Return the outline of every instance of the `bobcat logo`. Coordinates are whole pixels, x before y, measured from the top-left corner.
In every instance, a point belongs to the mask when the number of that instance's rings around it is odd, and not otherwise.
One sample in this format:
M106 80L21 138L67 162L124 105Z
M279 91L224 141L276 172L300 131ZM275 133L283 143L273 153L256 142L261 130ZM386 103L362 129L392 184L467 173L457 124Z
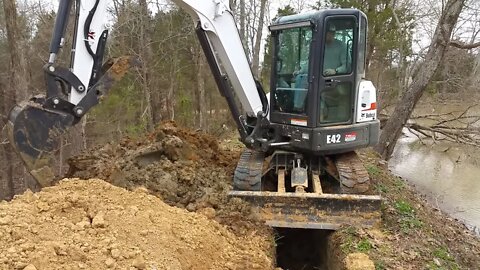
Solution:
M89 31L87 35L87 40L89 43L91 47L95 41L96 37L96 32L92 31Z

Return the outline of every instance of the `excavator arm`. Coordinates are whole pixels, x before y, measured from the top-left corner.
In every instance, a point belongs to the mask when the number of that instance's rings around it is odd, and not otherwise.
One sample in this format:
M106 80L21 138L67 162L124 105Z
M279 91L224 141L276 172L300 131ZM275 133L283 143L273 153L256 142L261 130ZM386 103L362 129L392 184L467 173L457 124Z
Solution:
M63 134L80 121L82 117L106 95L115 82L119 80L129 67L138 64L133 58L122 58L103 63L108 35L106 24L108 0L60 0L51 42L48 62L44 67L47 91L44 95L36 96L15 106L11 111L9 118L10 141L25 163L28 169L41 186L48 186L55 174L52 168L53 156L58 149L58 137ZM268 103L264 92L252 73L240 39L228 1L220 0L174 0L173 2L190 14L195 24L198 37L221 92L226 99L242 139L252 147L259 140L254 136L260 123L265 123L268 109ZM72 9L75 15L75 24L71 54L71 62L68 68L57 65L58 54L64 45L67 26ZM236 98L240 101L241 107L237 106ZM257 121L259 117L264 121Z

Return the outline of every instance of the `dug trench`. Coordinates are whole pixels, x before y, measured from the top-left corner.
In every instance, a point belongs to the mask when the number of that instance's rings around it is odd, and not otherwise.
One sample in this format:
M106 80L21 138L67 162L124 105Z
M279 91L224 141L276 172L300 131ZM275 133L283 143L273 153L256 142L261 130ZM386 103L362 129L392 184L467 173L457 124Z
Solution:
M126 138L120 142L100 146L70 159L69 179L35 194L28 192L9 202L0 202L0 269L267 269L374 269L478 269L480 265L480 242L462 226L430 207L401 180L390 175L383 164L372 152L366 151L361 154L377 190L385 199L383 210L383 223L377 228L366 230L354 228L344 228L334 233L321 231L283 229L275 230L264 225L256 209L236 198L226 196L231 187L232 175L243 146L237 140L220 140L209 135L177 127L174 123L168 122L161 125L152 133L140 138Z

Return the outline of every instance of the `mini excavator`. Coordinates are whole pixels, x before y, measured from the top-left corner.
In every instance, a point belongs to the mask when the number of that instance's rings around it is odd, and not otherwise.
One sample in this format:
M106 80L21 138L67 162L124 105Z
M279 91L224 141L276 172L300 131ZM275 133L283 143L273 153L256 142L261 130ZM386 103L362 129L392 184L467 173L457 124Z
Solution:
M277 18L270 27L272 48L270 90L268 94L252 74L228 0L172 0L193 18L197 35L221 94L226 100L242 141L247 147L239 159L234 175L232 196L241 198L258 207L260 215L269 226L334 230L344 225L368 227L380 221L381 197L372 194L369 175L354 150L374 145L378 142L380 126L376 110L376 90L372 83L365 79L367 23L366 15L357 9L330 9ZM126 57L103 63L109 31L105 27L108 0L60 0L51 43L48 61L44 68L47 92L18 104L11 110L8 123L10 140L31 174L41 186L48 186L53 176L52 157L58 149L58 137L80 121L83 116L103 98L129 65L135 61ZM75 20L70 67L63 67L57 64L58 54L65 42L65 34L71 13Z

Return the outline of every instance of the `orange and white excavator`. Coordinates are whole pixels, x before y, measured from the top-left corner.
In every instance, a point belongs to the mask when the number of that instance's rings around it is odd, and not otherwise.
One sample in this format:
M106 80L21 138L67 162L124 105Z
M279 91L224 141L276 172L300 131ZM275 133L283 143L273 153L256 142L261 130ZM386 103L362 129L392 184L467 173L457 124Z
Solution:
M189 13L195 24L197 37L203 49L221 94L225 97L243 143L248 147L241 156L234 174L232 196L240 197L259 207L267 224L275 227L336 229L343 225L370 226L379 221L381 198L371 194L370 178L354 150L376 144L379 136L379 124L376 111L376 91L372 83L365 79L365 59L367 28L367 17L357 9L330 9L278 18L270 27L273 53L271 60L272 71L268 95L252 74L229 3L225 0L172 0L176 4ZM103 98L131 60L123 59L103 64L108 32L105 26L108 0L60 0L47 63L44 68L47 89L45 95L36 96L15 106L8 117L11 142L31 173L41 186L46 186L53 177L52 156L57 149L57 137L79 122L82 117ZM57 65L57 56L64 43L67 23L71 14L75 15L74 41L71 53L71 64L68 68Z

